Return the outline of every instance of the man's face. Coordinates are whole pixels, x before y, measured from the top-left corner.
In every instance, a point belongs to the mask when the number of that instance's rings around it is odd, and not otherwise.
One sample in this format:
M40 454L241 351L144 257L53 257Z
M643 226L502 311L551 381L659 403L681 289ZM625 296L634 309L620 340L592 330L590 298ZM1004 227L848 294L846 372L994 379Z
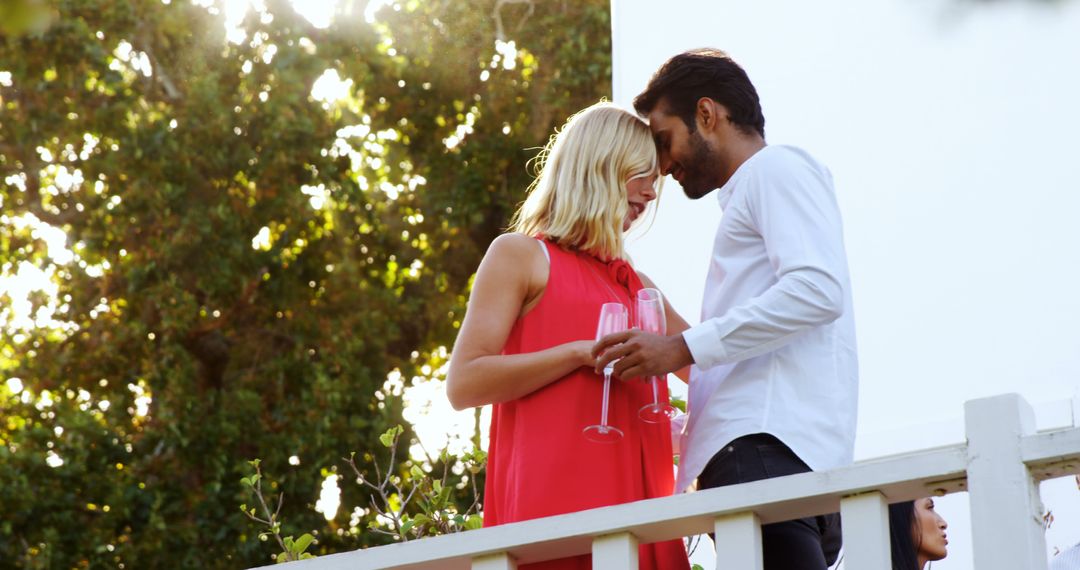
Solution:
M658 151L661 172L676 179L688 197L692 199L698 199L717 188L717 170L719 166L717 159L708 142L696 128L692 133L680 116L666 113L666 106L662 104L649 113L648 120Z

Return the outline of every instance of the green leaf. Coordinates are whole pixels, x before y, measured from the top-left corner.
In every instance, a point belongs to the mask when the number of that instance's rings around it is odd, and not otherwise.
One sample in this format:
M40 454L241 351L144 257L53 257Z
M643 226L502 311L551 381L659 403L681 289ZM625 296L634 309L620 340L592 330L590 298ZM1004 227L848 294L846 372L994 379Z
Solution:
M453 488L451 487L444 487L439 491L435 500L436 508L442 508L448 504Z
M388 448L394 445L395 440L404 430L399 424L383 433L379 438L382 445Z
M314 540L314 536L309 533L305 533L296 540L291 550L293 553L298 555L305 552Z
M479 515L470 515L467 519L465 523L465 528L468 530L473 530L478 529L483 527L483 517Z
M686 413L686 400L672 396L669 401L672 406L680 410L681 412Z

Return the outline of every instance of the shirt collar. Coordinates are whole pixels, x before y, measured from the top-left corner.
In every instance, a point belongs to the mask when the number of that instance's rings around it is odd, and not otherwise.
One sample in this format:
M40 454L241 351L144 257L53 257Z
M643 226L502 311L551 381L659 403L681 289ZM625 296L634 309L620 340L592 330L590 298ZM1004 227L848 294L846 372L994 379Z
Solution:
M766 146L760 149L744 161L736 170L725 184L717 190L717 199L721 209L722 210L726 208L731 199L739 180L746 175L750 168L749 166L755 159L761 155L763 151L770 147Z

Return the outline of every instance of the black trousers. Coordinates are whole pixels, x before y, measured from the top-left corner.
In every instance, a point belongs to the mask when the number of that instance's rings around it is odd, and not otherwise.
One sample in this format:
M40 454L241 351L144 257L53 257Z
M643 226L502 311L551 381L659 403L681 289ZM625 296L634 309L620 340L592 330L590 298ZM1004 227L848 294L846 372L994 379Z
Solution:
M762 526L763 558L765 570L825 570L835 562L841 548L841 530L839 513L781 522ZM698 479L698 489L707 489L812 471L794 452L774 436L762 433L741 437L729 443L712 458Z

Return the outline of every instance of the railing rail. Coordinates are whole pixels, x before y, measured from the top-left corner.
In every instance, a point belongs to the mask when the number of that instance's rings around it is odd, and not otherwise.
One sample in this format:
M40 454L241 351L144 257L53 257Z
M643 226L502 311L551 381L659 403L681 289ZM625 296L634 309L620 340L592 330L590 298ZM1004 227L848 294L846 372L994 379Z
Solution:
M841 469L796 475L621 505L321 557L287 565L297 570L364 570L368 569L453 570L511 570L517 565L592 552L594 569L637 569L637 544L716 532L718 568L761 570L760 524L841 511L846 568L889 568L888 503L967 490L970 494L976 567L982 570L1047 569L1037 482L1080 472L1080 424L1074 414L1073 427L1036 434L1031 406L1015 394L970 401L964 406L967 442L861 462Z

